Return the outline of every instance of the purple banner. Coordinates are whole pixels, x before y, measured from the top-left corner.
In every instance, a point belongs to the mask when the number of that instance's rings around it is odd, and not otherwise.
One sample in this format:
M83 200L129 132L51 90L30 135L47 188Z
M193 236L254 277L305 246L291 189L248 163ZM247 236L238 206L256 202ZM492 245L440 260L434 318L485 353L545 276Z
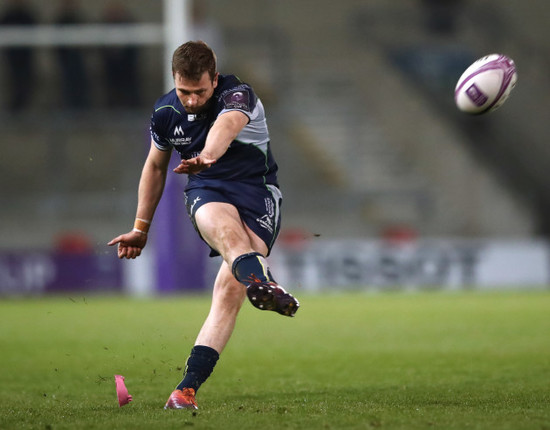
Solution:
M85 253L75 254L59 252L38 251L28 251L0 252L0 295L25 295L69 291L109 292L122 290L122 270L118 260L110 254Z
M152 227L152 236L154 246L157 272L156 277L156 283L157 291L163 293L169 293L194 290L201 290L206 288L205 271L209 250L208 246L203 242L195 231L186 211L184 197L184 192L186 176L174 174L171 170L179 164L179 160L174 156L168 171L168 175L163 196L157 208Z

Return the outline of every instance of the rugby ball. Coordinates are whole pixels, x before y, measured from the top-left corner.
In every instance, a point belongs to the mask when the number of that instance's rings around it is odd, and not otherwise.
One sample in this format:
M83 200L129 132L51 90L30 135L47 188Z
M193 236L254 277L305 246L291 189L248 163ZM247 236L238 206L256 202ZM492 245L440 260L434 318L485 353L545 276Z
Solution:
M497 54L491 54L477 60L464 71L457 83L455 89L455 103L460 110L466 113L473 114L481 114L493 111L500 107L508 98L517 81L517 74L514 61L505 55Z

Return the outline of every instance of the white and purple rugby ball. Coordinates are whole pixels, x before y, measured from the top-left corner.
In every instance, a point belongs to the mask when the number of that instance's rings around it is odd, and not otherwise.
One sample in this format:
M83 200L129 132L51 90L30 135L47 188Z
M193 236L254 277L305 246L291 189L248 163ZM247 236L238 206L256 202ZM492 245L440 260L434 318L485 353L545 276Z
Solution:
M493 111L500 107L506 100L509 96L517 81L517 74L514 61L505 55L497 54L490 54L476 61L466 69L459 79L455 88L455 102L458 108L465 113L474 114L481 114Z

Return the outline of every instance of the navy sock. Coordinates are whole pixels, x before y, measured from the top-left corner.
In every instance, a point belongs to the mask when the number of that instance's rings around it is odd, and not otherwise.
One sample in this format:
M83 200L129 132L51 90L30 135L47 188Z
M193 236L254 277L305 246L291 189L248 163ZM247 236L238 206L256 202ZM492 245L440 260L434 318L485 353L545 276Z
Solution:
M211 374L219 358L219 355L217 351L207 346L197 345L192 348L191 353L187 360L183 379L176 388L180 390L184 388L192 388L197 392L199 388Z
M241 255L235 259L232 265L232 272L236 279L244 285L247 286L254 280L258 280L262 282L275 282L272 277L266 260L264 256L257 252L253 252Z

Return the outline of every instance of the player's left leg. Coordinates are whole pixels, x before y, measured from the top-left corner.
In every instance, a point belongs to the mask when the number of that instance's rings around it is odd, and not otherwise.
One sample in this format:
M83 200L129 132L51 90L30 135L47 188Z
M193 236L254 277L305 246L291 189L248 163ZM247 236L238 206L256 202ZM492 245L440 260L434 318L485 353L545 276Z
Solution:
M195 398L196 393L212 372L233 331L238 313L246 296L246 291L244 286L234 278L227 263L223 261L214 284L212 302L210 312L197 337L195 344L187 361L183 380L178 385L169 398L164 409L181 409L185 408L196 409L197 405Z

